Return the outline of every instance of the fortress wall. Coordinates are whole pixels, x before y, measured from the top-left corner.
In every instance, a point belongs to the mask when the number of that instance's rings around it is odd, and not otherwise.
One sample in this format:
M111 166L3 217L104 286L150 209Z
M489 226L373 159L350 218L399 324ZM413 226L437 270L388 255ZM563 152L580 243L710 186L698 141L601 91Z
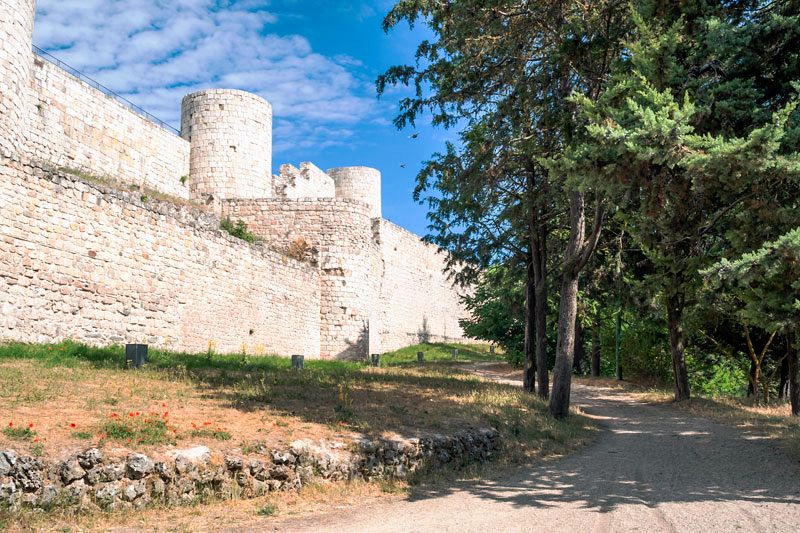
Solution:
M376 225L383 263L383 277L379 297L381 351L390 351L427 340L431 342L450 341L467 342L457 320L468 315L460 301L457 291L444 273L445 256L437 252L437 247L421 241L419 237L392 223L382 219Z
M117 191L83 181L73 176L0 158L0 338L34 342L54 342L68 337L98 345L137 341L178 350L203 351L213 339L219 352L236 352L246 343L249 352L319 356L320 314L319 275L314 267L234 238L218 230L219 219L212 215L163 202L140 202L138 194Z
M187 184L181 183L181 177L189 174L190 145L176 134L153 123L58 67L39 57L32 54L33 68L27 105L28 135L28 148L33 157L50 163L55 166L79 170L98 177L109 178L131 185L146 186L162 193L185 199L190 198Z
M17 157L25 148L24 120L26 108L27 87L32 64L31 49L35 8L35 0L2 0L0 4L0 84L0 155L8 157Z
M223 203L223 214L234 220L244 220L251 231L279 249L292 249L297 253L304 250L318 262L320 270L321 298L321 357L342 358L363 358L378 350L376 302L381 268L377 245L374 241L369 206L358 201L346 199L261 199L257 200L234 200Z

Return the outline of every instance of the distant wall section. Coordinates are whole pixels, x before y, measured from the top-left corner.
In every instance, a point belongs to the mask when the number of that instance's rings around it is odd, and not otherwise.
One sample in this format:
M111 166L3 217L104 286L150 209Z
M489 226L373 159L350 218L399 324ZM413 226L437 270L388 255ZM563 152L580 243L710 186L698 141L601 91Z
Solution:
M457 321L469 315L460 300L459 293L443 271L445 256L437 251L437 247L423 242L419 237L392 223L382 219L375 222L383 268L378 307L379 312L381 351L392 351L415 343L428 341L432 342L447 341L468 342Z
M380 348L378 314L375 308L381 275L379 250L374 238L369 206L350 199L263 199L259 200L234 200L223 203L223 214L234 220L244 220L251 231L278 249L298 252L303 251L320 266L320 310L321 330L320 337L322 357L353 359L363 359Z
M32 342L51 342L69 338L99 345L127 342L142 342L178 350L205 351L212 340L219 352L239 352L243 346L251 353L302 354L308 357L319 357L320 311L319 275L315 267L240 241L218 230L219 218L165 202L140 202L138 194L122 192L84 182L72 176L0 158L0 211L4 217L0 230L0 338Z
M143 186L183 199L189 199L188 180L190 145L176 134L153 123L58 67L29 52L33 66L27 112L28 148L34 158L48 162L55 166L80 171L99 177L112 179L128 185Z

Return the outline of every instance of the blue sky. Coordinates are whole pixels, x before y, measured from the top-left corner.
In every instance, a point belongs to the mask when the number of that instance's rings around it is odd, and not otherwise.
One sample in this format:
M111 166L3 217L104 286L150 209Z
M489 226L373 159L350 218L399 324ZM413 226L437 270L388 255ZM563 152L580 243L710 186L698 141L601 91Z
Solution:
M392 0L333 1L311 0L39 0L33 43L179 128L181 97L192 90L213 87L237 88L258 93L274 105L274 140L273 171L281 164L311 161L323 169L339 166L360 165L376 167L383 172L383 216L419 234L426 234L426 208L411 200L415 177L423 161L443 146L453 133L433 129L421 122L416 130L397 131L391 122L403 91L395 90L378 100L373 81L390 65L413 61L415 46L425 36L425 28L395 30L387 36L381 29L381 20L392 4Z

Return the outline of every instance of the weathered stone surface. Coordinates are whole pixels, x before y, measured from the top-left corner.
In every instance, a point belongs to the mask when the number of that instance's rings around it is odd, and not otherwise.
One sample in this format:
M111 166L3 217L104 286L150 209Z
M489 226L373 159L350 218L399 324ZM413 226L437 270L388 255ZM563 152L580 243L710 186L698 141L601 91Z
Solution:
M43 481L42 470L43 466L42 462L31 457L20 457L17 460L12 474L18 486L26 493L35 492L43 487Z
M0 477L6 476L12 471L17 460L17 454L11 450L7 450L0 452Z
M102 468L101 479L103 481L116 481L122 479L124 476L126 471L126 467L125 463L121 462L113 462L106 465Z
M145 492L145 483L141 479L130 484L126 484L122 490L122 498L124 501L131 502L143 495Z
M76 480L82 479L86 475L86 471L81 467L77 457L72 457L63 462L59 471L62 482L66 485Z
M243 470L243 462L242 458L228 455L224 459L225 465L228 470L232 472L237 472Z
M95 492L95 498L101 506L106 508L112 506L116 501L120 494L120 485L116 482L106 484Z
M127 476L131 479L138 480L143 478L155 470L155 463L150 458L143 454L130 454L126 460Z
M46 508L61 491L72 505L87 504L87 496L104 509L142 508L154 500L176 503L193 499L198 491L216 493L226 497L254 497L269 491L285 491L296 490L315 479L341 480L395 477L404 478L421 467L449 463L459 460L485 460L502 447L499 433L495 429L467 430L455 435L437 435L404 441L360 439L355 450L345 442L323 442L295 441L288 449L271 451L244 458L230 454L223 457L216 453L212 461L212 451L204 447L173 451L169 460L155 461L142 454L130 454L123 463L113 458L104 464L91 449L48 468L34 458L19 455L12 451L3 452L7 464L14 464L0 484L0 501L5 505L33 505ZM65 475L55 475L53 484L45 486L40 473L45 469ZM95 465L85 472L79 463L79 458L95 457L87 463Z
M78 461L81 467L87 470L91 469L98 465L103 461L103 455L100 449L92 448L82 453L77 456Z

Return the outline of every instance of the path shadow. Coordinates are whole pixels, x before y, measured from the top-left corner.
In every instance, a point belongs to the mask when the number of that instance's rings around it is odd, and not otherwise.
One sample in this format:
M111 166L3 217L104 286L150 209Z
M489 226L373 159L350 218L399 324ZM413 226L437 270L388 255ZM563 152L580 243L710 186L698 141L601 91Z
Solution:
M800 464L785 455L778 445L755 432L746 432L680 412L669 406L646 405L633 401L622 392L578 385L576 389L577 402L604 426L604 431L595 443L575 454L562 459L547 461L531 468L518 468L504 479L488 479L475 482L415 487L409 499L413 501L437 498L459 491L484 499L526 508L550 508L571 502L580 508L607 513L623 505L638 504L653 508L667 502L774 502L800 504Z

